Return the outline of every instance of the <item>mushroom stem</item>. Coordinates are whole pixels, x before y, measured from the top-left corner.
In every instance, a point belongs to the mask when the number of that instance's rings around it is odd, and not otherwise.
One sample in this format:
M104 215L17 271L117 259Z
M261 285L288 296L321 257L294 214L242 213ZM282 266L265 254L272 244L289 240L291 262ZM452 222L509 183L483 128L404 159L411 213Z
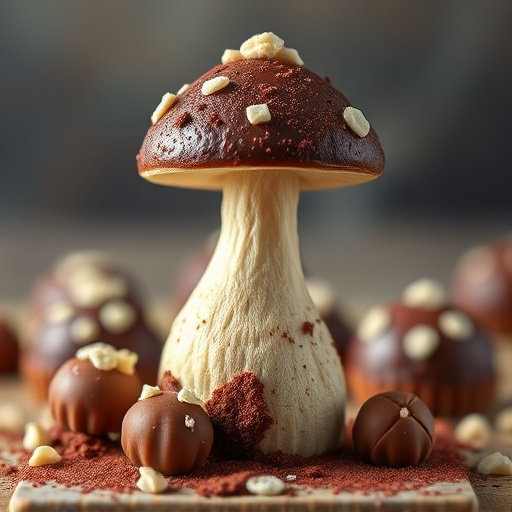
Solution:
M263 385L263 394L273 422L258 447L265 453L279 451L309 455L321 453L339 445L344 423L345 388L341 365L328 330L320 318L307 291L300 261L297 228L298 176L288 169L235 170L226 177L222 207L222 226L218 244L211 261L202 278L174 322L163 352L160 372L168 371L203 401L208 400L214 390L230 381L241 372L252 372Z

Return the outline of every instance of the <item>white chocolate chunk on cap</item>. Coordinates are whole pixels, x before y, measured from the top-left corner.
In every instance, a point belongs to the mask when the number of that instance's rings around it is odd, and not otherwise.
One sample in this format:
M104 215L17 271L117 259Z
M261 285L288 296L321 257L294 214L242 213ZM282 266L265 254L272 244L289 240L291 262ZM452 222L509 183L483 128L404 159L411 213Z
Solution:
M244 58L242 54L239 50L230 49L226 49L223 54L221 58L222 65L227 63L236 61L241 60Z
M252 125L268 122L271 120L271 115L267 104L256 104L247 107L246 109L247 117L249 121Z
M430 279L424 278L413 282L406 287L403 293L402 297L404 304L410 307L415 307L427 309L436 309L443 306L446 302L446 294L442 285L435 281Z
M299 66L303 66L304 62L301 58L298 53L296 49L283 47L275 54L275 59L280 61L298 65Z
M284 41L273 33L271 32L266 32L254 36L250 38L241 45L240 52L244 58L248 59L255 58L273 58L284 45Z
M460 311L447 310L440 314L438 321L439 327L441 331L446 336L457 341L468 341L474 333L474 324L467 314Z
M136 364L139 356L134 352L127 349L116 350L113 346L100 342L80 348L76 353L76 357L81 360L89 360L94 367L100 370L107 371L116 369L122 373L129 375L134 373Z
M435 329L427 325L422 325L420 324L410 329L405 335L403 341L403 350L410 359L417 361L422 361L427 359L434 354L440 342L439 335Z
M246 488L251 494L269 496L277 495L282 494L285 488L285 483L278 478L272 475L261 475L259 476L255 476L248 478L246 484Z
M512 475L512 461L506 456L499 452L494 452L486 457L480 461L477 468L479 473L486 475Z
M140 401L156 396L163 394L163 391L157 386L151 386L147 384L144 384L142 390L140 397L139 397L138 401Z
M162 493L168 489L168 483L163 475L152 468L143 466L139 468L140 477L136 483L137 487L144 492L151 493Z
M387 309L381 306L377 306L370 309L362 319L358 327L357 332L359 340L365 343L368 343L372 341L378 336L388 329L391 324L391 316Z
M178 393L177 398L179 402L192 404L194 405L198 405L202 407L204 406L204 404L202 400L198 397L191 391L187 389L183 388Z
M163 95L161 100L159 104L153 113L151 117L152 124L155 124L167 111L174 103L176 100L177 96L174 94L168 92Z
M230 81L228 77L224 76L217 76L205 81L202 85L201 90L202 95L209 95L214 93L224 88L228 85Z
M345 121L351 130L357 135L362 138L366 137L370 130L370 125L363 114L360 110L350 106L345 108L343 113L343 117Z

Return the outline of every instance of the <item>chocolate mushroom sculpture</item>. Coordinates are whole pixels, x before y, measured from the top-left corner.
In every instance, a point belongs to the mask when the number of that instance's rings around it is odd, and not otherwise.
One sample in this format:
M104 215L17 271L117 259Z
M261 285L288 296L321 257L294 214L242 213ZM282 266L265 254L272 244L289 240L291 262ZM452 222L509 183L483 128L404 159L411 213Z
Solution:
M226 50L221 63L175 95L166 94L156 112L137 158L140 176L157 184L223 191L220 237L205 273L174 322L162 354L159 376L167 375L201 399L214 424L216 449L233 456L248 457L278 451L309 456L338 447L344 427L345 389L343 371L332 340L307 291L300 262L296 215L300 190L313 190L358 184L378 177L383 172L384 156L377 136L362 114L326 80L306 69L295 50L284 47L283 41L271 33L263 33L244 42L239 50Z

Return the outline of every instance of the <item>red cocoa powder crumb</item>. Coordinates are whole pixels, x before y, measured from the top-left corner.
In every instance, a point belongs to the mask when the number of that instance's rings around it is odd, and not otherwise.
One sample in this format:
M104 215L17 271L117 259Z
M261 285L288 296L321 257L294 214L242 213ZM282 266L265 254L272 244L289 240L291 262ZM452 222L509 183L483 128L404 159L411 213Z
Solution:
M264 437L265 433L274 421L270 415L268 406L263 395L263 385L253 372L242 372L227 383L214 390L211 397L204 405L214 427L214 446L213 451L216 455L220 454L232 458L251 458L258 454L258 445Z
M306 321L302 323L301 329L302 333L306 335L306 334L311 336L313 335L314 325L313 323Z
M203 467L189 475L169 477L170 492L183 487L191 488L200 496L230 496L247 494L245 483L250 476L268 474L276 476L287 482L288 474L295 477L285 492L292 496L296 494L295 485L329 489L335 494L345 491L368 493L379 491L388 497L404 490L419 490L424 494L432 493L421 488L437 483L457 482L469 476L453 438L437 434L433 452L429 459L420 466L403 468L377 467L361 462L355 454L350 442L350 428L349 424L345 443L341 449L313 457L304 457L279 453L258 456L253 460L222 460L211 457ZM30 452L22 451L18 467L0 463L0 476L6 476L16 481L29 481L37 488L50 481L67 486L79 486L84 494L99 488L115 492L134 492L139 473L122 451L119 444L106 438L95 438L54 428L51 432L52 444L62 456L62 461L53 465L34 467L27 466ZM84 453L83 445L88 446Z
M160 389L167 391L173 391L178 392L181 388L180 382L172 375L170 371L165 371L161 378L159 385Z

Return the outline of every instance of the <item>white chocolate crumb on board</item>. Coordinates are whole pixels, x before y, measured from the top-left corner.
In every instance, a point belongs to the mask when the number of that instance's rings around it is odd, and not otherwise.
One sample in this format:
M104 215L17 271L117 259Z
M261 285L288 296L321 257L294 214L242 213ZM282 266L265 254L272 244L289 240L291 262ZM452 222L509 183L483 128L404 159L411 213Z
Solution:
M267 58L273 58L284 45L284 41L273 33L271 32L265 32L253 36L240 45L240 52L244 58L248 59Z
M282 480L272 475L262 475L258 476L249 477L246 483L246 488L251 494L267 496L273 496L277 495L282 494L285 488L285 484Z
M433 328L427 325L420 324L410 329L405 335L403 341L403 350L410 359L417 361L422 361L427 359L432 356L438 347L440 342L438 332Z
M162 474L150 467L143 466L139 468L140 477L136 483L137 487L144 492L156 494L164 492L168 489L168 482Z
M209 95L214 93L226 87L230 82L229 78L225 76L217 76L206 81L202 84L201 91L202 95Z
M470 339L474 332L474 324L467 314L460 311L452 311L448 310L443 312L439 317L438 322L440 330L442 331L444 335L454 340L464 342Z
M163 391L157 386L151 386L147 384L144 384L142 390L140 397L139 397L138 401L140 401L156 396L163 394Z
M378 336L388 329L391 324L391 316L386 308L379 306L371 308L365 315L358 326L357 332L359 340L364 343L370 343Z
M60 455L57 452L53 447L47 445L36 447L33 453L28 462L29 466L38 466L49 465L58 463L61 459Z
M406 287L402 295L402 300L406 306L428 309L436 309L442 307L446 302L446 294L442 285L435 281L427 278L423 278L413 282Z
M184 422L185 426L191 430L193 432L194 432L195 422L194 418L188 415L185 415L185 419Z
M180 402L187 403L195 405L198 405L202 407L204 406L204 402L191 391L185 388L183 388L178 392L177 399Z
M113 346L100 342L80 348L76 353L76 357L81 360L89 360L94 367L100 370L107 371L116 369L122 373L129 375L133 375L135 365L138 359L137 354L127 349L116 350Z
M251 105L246 108L247 117L250 123L253 125L269 122L271 119L271 115L267 104L254 104L256 105Z
M70 326L70 336L73 342L78 345L84 345L96 341L100 331L97 323L92 317L80 316L73 320Z
M477 467L478 473L485 475L512 475L512 461L506 456L499 452L494 452L481 460Z
M30 451L34 450L40 446L48 445L50 441L49 435L46 429L42 426L34 422L30 422L25 425L25 432L24 437L22 443L24 449Z
M119 334L127 331L134 325L136 318L136 312L132 305L121 299L115 299L105 303L99 310L99 318L102 325L109 331L115 334Z
M348 126L355 134L361 138L363 138L367 136L370 130L370 125L366 118L360 110L350 106L349 106L344 109L343 113L343 117Z
M472 413L463 417L456 426L454 430L454 438L461 443L468 445L476 449L482 449L490 443L492 435L492 427L489 420L482 414Z
M159 104L151 116L152 124L155 124L167 111L174 103L176 101L177 95L168 92L163 95L161 100Z

